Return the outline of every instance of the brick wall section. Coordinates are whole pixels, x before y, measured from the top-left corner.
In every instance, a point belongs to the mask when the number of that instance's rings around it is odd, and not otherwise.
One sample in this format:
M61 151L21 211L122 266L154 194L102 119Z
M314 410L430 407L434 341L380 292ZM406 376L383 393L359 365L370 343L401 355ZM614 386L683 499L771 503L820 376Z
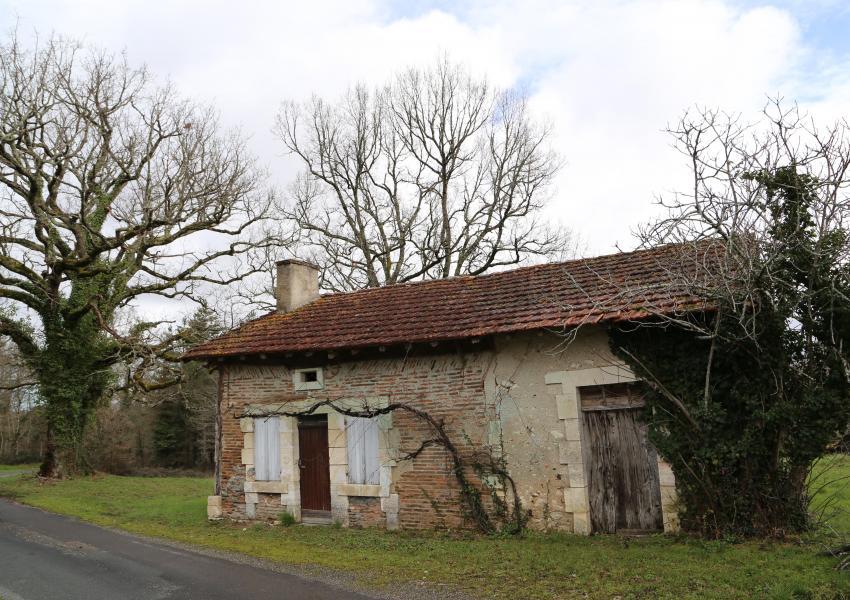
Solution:
M225 388L220 392L221 434L220 463L222 508L223 514L236 518L245 518L244 484L245 476L245 470L241 462L243 438L239 423L234 417L244 403L235 399L230 382L234 369L228 365L223 364L218 367L221 371L221 384Z
M272 494L258 493L258 502L255 511L256 511L255 518L258 520L269 521L273 521L278 519L283 509L280 503L280 494Z
M222 506L224 514L233 518L245 518L244 478L253 479L253 470L242 464L243 434L237 417L250 405L284 402L295 399L351 399L384 397L388 400L409 403L444 421L462 453L470 450L466 437L475 445L485 443L488 417L484 391L484 373L491 356L485 351L479 353L407 359L392 358L319 365L324 367L324 389L308 392L295 392L290 370L284 366L231 363L226 366L223 377L221 470L222 476ZM415 460L402 462L394 469L392 492L399 495L399 522L402 527L410 528L463 527L463 514L458 502L457 484L449 469L450 462L445 452L437 448L428 448ZM416 449L429 435L428 427L407 413L397 411L392 416L395 451L402 453ZM374 521L374 503L349 498L349 516L356 524ZM256 517L265 518L270 510L262 499ZM278 500L273 518L282 510L280 495L268 495Z
M349 497L349 527L355 528L378 527L385 525L385 518L381 508L380 499L371 497Z

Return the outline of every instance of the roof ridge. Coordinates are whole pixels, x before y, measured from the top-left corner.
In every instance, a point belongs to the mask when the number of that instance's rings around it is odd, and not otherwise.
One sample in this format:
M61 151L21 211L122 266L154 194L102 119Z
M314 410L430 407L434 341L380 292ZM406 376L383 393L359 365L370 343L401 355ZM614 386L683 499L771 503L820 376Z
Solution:
M442 278L400 282L353 290L325 293L320 296L321 298L345 296L368 293L374 293L381 290L424 285L436 285L442 283L470 279L477 280L487 278L496 277L528 270L584 263L588 261L594 261L660 251L673 246L680 246L680 243L673 242L649 248L638 248L628 251L620 251L588 257L576 258L563 261L545 262L529 265L525 265L499 271L488 272L475 275L456 275Z
M545 262L532 265L526 265L501 271L488 272L476 275L460 275L443 278L401 282L346 291L323 293L317 299L302 306L285 313L274 310L251 319L247 320L235 328L231 332L238 331L248 324L276 315L283 317L293 315L304 307L313 305L319 300L364 294L378 293L382 290L397 289L407 287L443 284L468 279L477 280L535 269L569 265L618 257L618 258L627 256L659 251L674 246L681 246L680 243L673 242L649 248L637 248L633 250L614 252L588 257L570 259L565 261Z

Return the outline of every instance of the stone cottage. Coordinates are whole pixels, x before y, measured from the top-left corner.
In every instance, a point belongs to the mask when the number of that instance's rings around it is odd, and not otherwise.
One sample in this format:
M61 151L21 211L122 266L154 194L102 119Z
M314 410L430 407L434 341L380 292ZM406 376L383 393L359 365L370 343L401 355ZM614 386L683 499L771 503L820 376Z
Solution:
M461 444L497 449L504 458L525 507L531 511L530 525L583 533L634 530L674 530L677 526L674 479L670 467L658 458L635 415L641 402L633 389L634 376L609 350L607 329L612 323L646 318L648 304L656 305L677 247L666 247L487 274L388 286L347 293L319 295L317 266L290 259L277 264L277 310L187 352L186 359L207 361L219 374L217 494L209 498L209 518L273 519L286 510L298 520L393 528L463 527L464 515L445 449L427 446L412 460L400 460L429 434L408 414L394 412L369 418L345 416L328 404L302 415L328 399L338 406L382 406L402 401L442 420ZM670 299L672 308L694 301L686 296Z

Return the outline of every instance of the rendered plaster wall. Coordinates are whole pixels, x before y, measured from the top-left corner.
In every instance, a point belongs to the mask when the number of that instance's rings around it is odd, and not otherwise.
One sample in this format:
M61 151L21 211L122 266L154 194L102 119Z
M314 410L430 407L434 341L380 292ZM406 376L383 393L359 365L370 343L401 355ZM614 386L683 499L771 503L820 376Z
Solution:
M590 529L585 460L588 449L582 439L581 412L579 407L578 388L582 386L633 381L635 376L610 353L606 332L600 328L584 328L569 340L553 333L534 333L500 337L498 341L492 371L487 374L488 396L494 397L499 419L501 441L512 473L524 504L531 509L531 527L554 528L588 534ZM666 463L659 461L664 530L671 531L677 529L675 483L671 469Z

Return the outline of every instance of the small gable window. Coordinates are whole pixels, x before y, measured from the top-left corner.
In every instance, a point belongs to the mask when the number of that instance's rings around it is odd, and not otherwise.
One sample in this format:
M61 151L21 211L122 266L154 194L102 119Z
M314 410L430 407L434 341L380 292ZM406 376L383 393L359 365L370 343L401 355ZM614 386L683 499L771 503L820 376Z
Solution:
M347 450L348 456L348 482L352 484L359 484L376 485L380 484L379 457L378 446L379 430L377 417L370 418L352 417L346 417Z
M254 465L256 481L279 481L281 468L280 455L280 426L278 417L254 418Z
M315 367L317 368L297 369L293 370L293 380L294 390L298 391L315 390L324 388L323 375L323 371L321 367Z

